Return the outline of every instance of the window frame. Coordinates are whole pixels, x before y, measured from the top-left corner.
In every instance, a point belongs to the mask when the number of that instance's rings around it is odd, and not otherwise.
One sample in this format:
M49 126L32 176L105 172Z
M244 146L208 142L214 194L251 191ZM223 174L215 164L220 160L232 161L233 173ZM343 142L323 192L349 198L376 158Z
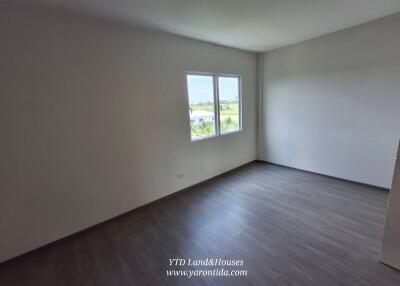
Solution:
M228 74L215 74L215 79L217 80L218 104L218 128L219 134L220 136L232 134L241 132L242 130L242 80L240 75ZM219 98L219 83L218 81L219 77L231 78L235 78L238 79L238 104L239 128L236 130L222 133L220 127L220 118L219 113L220 109Z
M242 105L242 78L240 75L234 74L217 73L207 72L187 71L185 74L185 80L186 92L187 106L189 111L188 114L189 137L191 142L196 142L206 140L208 140L222 136L239 133L243 130ZM198 76L208 76L213 78L213 89L214 107L215 129L215 134L210 136L194 139L192 137L190 119L190 102L188 80L189 75ZM222 133L220 126L220 114L219 91L219 81L218 81L220 77L230 78L234 78L238 79L238 102L239 128L236 130Z

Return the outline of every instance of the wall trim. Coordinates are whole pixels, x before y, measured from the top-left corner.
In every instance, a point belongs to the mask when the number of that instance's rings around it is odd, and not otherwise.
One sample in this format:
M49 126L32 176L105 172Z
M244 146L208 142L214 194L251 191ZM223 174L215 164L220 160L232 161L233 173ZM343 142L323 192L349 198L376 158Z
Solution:
M185 188L177 191L165 196L123 213L81 230L44 245L19 255L4 261L0 263L0 266L18 259L23 259L23 257L27 256L34 252L43 251L48 248L58 243L71 239L80 234L84 232L89 231L96 228L115 220L146 208L157 205L164 201L171 199L183 193L195 190L197 188L203 185L205 185L219 178L226 176L254 163L258 163L277 166L312 174L326 177L342 181L356 184L374 188L384 191L390 191L389 189L364 183L345 179L310 171L292 167L257 159L243 164L239 166L215 176Z
M253 160L233 168L220 174L185 188L174 192L170 194L135 208L128 211L105 220L83 229L61 238L29 251L16 256L1 262L0 261L0 266L14 261L20 259L22 259L26 256L28 256L34 252L43 251L48 248L54 245L73 238L81 233L89 231L102 226L110 222L139 211L146 208L157 205L164 201L171 199L183 193L187 192L192 191L198 187L205 185L221 177L226 176L257 161Z
M374 188L379 189L383 191L390 191L390 188L386 188L379 186L374 185L356 181L342 178L334 176L316 172L298 168L280 164L275 163L264 160L255 160L256 162L273 165L287 168L299 171L305 172L311 174L322 176L329 178L336 179L341 181L348 182L356 184Z

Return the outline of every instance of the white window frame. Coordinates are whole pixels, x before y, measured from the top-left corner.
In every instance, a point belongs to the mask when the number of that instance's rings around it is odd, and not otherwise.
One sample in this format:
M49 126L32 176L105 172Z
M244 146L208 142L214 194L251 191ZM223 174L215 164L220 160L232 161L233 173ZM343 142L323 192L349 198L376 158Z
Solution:
M186 94L188 110L190 110L189 90L187 77L190 75L205 76L209 76L213 78L214 102L214 107L215 129L215 135L205 137L201 138L193 139L191 135L190 114L188 114L189 130L189 135L191 142L201 141L216 138L220 136L223 136L242 132L243 121L242 114L242 78L240 75L232 74L215 73L205 72L200 72L190 71L185 73L186 90ZM239 129L229 132L221 133L220 126L220 115L219 92L218 81L219 77L235 78L238 79L238 91L239 97L238 101Z

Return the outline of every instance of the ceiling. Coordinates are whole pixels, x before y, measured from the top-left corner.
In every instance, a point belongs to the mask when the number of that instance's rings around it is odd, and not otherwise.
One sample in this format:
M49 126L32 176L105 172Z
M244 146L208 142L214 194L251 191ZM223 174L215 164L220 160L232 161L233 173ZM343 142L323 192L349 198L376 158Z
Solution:
M72 10L93 16L112 19L192 38L249 51L266 51L291 44L370 21L400 11L400 0L395 0L13 0L13 2L52 5L59 8Z

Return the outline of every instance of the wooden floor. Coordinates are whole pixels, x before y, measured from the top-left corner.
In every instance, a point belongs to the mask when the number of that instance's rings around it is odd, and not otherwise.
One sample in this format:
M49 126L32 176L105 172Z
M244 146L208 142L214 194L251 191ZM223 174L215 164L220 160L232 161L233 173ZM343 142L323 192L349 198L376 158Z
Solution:
M387 191L264 163L253 163L205 184L166 200L141 208L121 217L39 250L0 265L0 284L5 286L68 285L78 286L87 285L238 285L347 285L400 286L400 272L378 262L379 252L388 195ZM212 269L205 267L169 267L169 258L203 259L208 258L237 259L245 261L243 266L229 269L248 270L247 277L167 277L166 271L173 269Z

